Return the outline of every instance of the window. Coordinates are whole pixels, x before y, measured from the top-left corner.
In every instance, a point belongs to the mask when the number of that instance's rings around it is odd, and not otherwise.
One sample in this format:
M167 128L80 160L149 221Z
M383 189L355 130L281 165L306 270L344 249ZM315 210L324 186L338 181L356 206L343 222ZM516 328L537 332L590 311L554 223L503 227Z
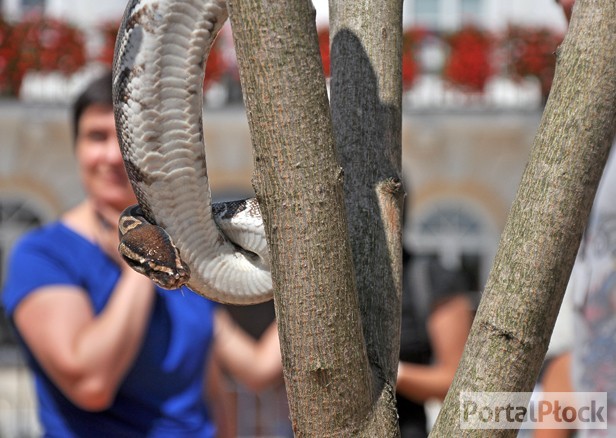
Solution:
M446 205L436 209L433 213L419 222L419 227L422 233L427 234L455 235L464 236L473 235L475 236L479 234L481 226L475 218L467 214L461 209L455 206Z
M464 24L469 22L480 26L485 25L484 10L485 9L484 0L411 0L407 10L410 14L412 24L416 26L426 27L433 30L439 30L452 31L458 29Z
M440 263L448 269L460 270L465 273L471 288L476 291L482 289L492 263L498 241L498 234L494 232L487 219L479 212L470 205L458 200L448 200L438 202L416 217L411 224L409 239L410 246L416 255L431 255L439 258Z
M461 16L462 24L467 23L480 23L482 15L482 9L481 0L461 0Z
M4 284L4 278L6 271L7 258L14 243L23 233L34 227L41 225L43 221L42 217L24 200L14 199L0 199L0 284ZM3 310L0 305L0 346L15 343Z
M38 11L43 12L45 9L45 0L21 0L21 9L22 15L34 11Z
M416 24L431 28L435 28L439 27L440 15L440 1L436 0L415 0L414 7L414 15Z

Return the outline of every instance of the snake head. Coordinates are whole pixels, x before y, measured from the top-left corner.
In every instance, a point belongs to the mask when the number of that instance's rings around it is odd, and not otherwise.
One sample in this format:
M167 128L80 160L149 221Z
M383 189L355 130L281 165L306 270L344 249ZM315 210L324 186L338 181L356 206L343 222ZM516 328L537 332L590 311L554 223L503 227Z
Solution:
M190 270L180 257L179 251L173 243L168 233L162 228L147 221L136 207L130 207L121 214L119 226L120 240L119 251L123 258L132 269L148 277L163 289L176 289L188 282L190 277Z

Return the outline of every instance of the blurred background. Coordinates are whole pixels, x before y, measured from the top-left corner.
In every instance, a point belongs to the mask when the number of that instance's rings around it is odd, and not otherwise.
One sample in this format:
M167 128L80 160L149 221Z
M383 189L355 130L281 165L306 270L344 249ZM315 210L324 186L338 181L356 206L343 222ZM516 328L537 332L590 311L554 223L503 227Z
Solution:
M510 205L513 200L551 85L555 61L554 52L563 37L566 22L554 0L408 0L404 3L403 96L403 170L410 198L405 243L418 254L439 259L446 266L463 271L474 291L481 291L487 276ZM111 63L116 32L126 0L0 0L0 283L11 244L25 231L53 219L80 200L82 195L73 157L67 106L86 81ZM252 159L249 133L243 106L231 32L227 24L213 48L207 65L205 130L209 174L215 200L251 196ZM30 380L6 321L0 316L0 437L35 437L38 430L31 392ZM229 380L229 392L235 395L239 412L237 433L241 436L281 436L289 431L283 387L252 395ZM259 309L233 310L236 317L257 337L273 316L271 305ZM327 1L314 1L325 74L329 74Z

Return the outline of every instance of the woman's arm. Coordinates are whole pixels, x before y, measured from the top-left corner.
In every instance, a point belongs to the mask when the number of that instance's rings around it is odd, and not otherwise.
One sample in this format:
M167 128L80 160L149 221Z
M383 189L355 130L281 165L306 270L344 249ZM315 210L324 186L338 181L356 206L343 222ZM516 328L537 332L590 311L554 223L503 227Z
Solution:
M153 286L148 279L131 271L125 271L120 278L105 309L99 315L95 316L86 293L77 287L51 286L40 288L24 300L17 308L14 315L15 324L32 352L51 379L72 402L83 409L96 411L106 409L112 402L118 387L140 348L144 333L149 319L154 296Z
M37 289L22 301L14 311L14 320L17 328L42 367L57 386L75 405L87 410L103 410L112 403L118 388L139 350L148 324L155 295L153 284L149 279L133 271L122 260L117 251L118 237L116 223L120 212L98 205L93 211L87 202L65 215L67 222L99 245L121 267L121 274L105 307L100 314L95 316L87 293L78 287L62 285L50 285Z
M428 331L433 352L433 364L423 365L404 362L400 362L399 366L397 384L397 392L409 399L421 403L432 398L444 399L451 383L461 357L471 324L472 318L468 299L463 295L457 295L439 304L432 312L428 320Z
M276 323L272 323L257 342L241 329L224 309L218 309L215 315L214 357L234 378L252 390L257 392L278 380L282 375L282 366L279 342Z

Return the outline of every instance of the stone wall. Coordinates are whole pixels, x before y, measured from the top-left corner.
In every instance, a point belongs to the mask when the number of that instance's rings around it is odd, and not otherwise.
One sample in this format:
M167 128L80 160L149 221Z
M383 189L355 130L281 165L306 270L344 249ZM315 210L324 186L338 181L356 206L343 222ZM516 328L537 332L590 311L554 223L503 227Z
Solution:
M486 278L508 210L516 191L540 117L538 113L491 112L435 113L405 114L403 125L403 172L410 193L408 207L412 217L405 238L422 251L441 254L454 261L470 254L478 260L477 273L480 284ZM23 212L29 212L44 222L57 218L60 213L74 205L83 197L73 155L67 107L26 105L5 100L0 105L0 256L5 258L13 242L29 225L19 223L19 217L27 217ZM247 121L242 108L207 111L205 129L209 173L214 197L220 199L251 194L252 159ZM13 346L1 345L7 341L6 325L0 324L0 423L0 436L35 436L38 430L30 378Z
M539 112L485 111L406 113L403 122L403 173L409 189L409 215L412 219L405 233L405 241L422 251L448 256L452 261L462 253L479 252L481 257L480 278L485 279L530 149L540 116ZM0 203L8 200L22 202L44 222L54 219L63 211L77 203L83 196L75 166L68 120L68 108L63 106L39 106L4 100L0 105ZM242 107L232 107L227 109L206 111L205 130L209 175L214 198L226 199L251 195L252 158L248 125ZM7 237L4 220L0 225L0 244L7 246L16 237L14 231ZM459 228L464 226L477 228L471 233ZM446 221L460 222L443 229Z
M403 123L403 165L405 176L411 183L415 208L419 208L445 193L470 197L485 205L495 225L500 228L503 224L527 158L530 146L541 115L535 111L529 114L481 111L468 113L440 113L406 114ZM67 107L24 105L15 102L0 102L0 196L30 196L43 212L53 217L78 202L83 196L75 169ZM209 173L214 196L226 197L231 194L251 191L252 156L247 122L242 108L209 111L204 119Z

